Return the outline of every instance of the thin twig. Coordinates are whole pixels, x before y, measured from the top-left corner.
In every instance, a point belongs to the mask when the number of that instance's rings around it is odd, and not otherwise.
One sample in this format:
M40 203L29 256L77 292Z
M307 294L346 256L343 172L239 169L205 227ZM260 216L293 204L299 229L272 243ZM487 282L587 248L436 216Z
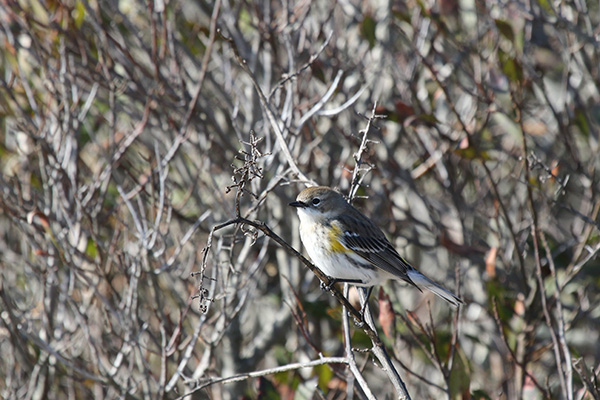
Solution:
M271 375L283 372L305 368L310 368L321 365L334 364L347 364L348 362L347 358L343 357L324 357L319 359L304 363L291 363L283 366L246 373L239 374L233 376L211 379L206 382L199 384L197 387L181 396L176 398L178 400L183 399L211 385L230 383L241 381L251 378L262 377L262 376Z
M356 363L352 346L350 332L350 327L347 308L343 305L342 310L343 314L342 317L344 341L345 353L348 360L349 367L352 373L353 378L357 380L366 397L369 399L376 399L372 392ZM347 392L347 398L351 400L353 393L353 380L352 377L348 379ZM344 283L343 295L348 299L349 291L349 283Z

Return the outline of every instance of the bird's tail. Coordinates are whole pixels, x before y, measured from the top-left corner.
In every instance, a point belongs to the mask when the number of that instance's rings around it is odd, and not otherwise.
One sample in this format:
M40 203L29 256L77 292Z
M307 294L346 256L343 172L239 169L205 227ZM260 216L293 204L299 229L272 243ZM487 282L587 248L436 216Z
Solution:
M464 304L464 302L454 294L440 285L428 278L426 276L415 270L412 270L407 272L409 278L420 288L424 288L429 290L435 294L448 302L457 308L460 304Z

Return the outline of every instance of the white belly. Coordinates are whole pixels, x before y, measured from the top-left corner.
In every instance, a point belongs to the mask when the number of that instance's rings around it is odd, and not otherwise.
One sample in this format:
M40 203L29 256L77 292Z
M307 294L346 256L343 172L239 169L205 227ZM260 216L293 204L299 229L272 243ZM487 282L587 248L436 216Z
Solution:
M378 268L369 263L358 255L351 253L333 253L329 244L328 232L324 229L307 230L302 228L302 224L307 222L301 215L301 240L309 256L314 264L325 274L335 279L342 281L357 281L354 284L361 286L372 286L390 278L391 276Z

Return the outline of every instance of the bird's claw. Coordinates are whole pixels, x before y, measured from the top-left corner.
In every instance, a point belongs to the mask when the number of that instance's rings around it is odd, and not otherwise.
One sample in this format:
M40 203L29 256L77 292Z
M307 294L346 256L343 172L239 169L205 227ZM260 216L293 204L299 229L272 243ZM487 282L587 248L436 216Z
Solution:
M357 328L361 328L365 325L364 318L363 316L363 320L359 320L355 317L353 318L354 322L354 323Z
M329 277L329 283L326 283L322 281L321 280L320 285L321 289L328 292L330 291L337 281L336 279Z

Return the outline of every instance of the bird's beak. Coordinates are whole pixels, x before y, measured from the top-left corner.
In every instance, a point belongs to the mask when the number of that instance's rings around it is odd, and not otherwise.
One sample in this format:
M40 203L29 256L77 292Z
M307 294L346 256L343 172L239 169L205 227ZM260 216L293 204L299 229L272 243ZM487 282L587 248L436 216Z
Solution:
M300 208L306 208L307 206L307 204L303 202L299 201L295 201L290 203L289 202L289 206Z

